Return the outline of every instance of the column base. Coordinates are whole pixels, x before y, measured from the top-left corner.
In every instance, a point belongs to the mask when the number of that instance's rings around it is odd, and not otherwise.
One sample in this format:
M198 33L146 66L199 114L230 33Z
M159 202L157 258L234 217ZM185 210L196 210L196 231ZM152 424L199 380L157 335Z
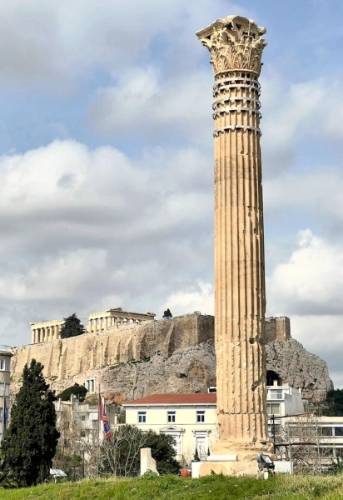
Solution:
M196 467L198 475L197 477L201 477L212 474L221 474L229 476L254 475L258 474L257 454L264 452L265 453L271 453L271 447L266 443L256 447L250 444L222 442L218 441L214 448L214 452L208 457L207 461L200 462L200 464Z

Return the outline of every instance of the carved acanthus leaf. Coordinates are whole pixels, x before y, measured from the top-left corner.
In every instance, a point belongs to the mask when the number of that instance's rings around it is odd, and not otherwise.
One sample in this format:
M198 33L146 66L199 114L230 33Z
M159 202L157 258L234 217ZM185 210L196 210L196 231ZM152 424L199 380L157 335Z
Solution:
M205 29L198 33L198 36L201 41L209 50L211 54L211 60L216 74L222 72L233 70L243 70L253 72L259 76L261 69L261 59L263 50L267 43L263 37L265 29L259 27L252 21L245 18L235 17L229 18L225 18L214 23L210 27Z

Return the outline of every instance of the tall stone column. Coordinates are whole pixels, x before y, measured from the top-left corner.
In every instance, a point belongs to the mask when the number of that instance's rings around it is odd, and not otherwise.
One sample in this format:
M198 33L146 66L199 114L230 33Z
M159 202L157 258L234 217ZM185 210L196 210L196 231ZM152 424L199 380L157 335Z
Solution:
M213 116L215 124L214 136L215 172L215 332L217 387L217 406L219 430L219 444L223 445L221 449L257 448L266 442L266 405L264 349L262 339L264 330L265 302L264 238L260 138L260 87L258 80L261 68L261 56L266 43L263 37L265 29L258 27L253 21L237 16L231 16L218 20L196 35L209 50L214 71L214 91Z

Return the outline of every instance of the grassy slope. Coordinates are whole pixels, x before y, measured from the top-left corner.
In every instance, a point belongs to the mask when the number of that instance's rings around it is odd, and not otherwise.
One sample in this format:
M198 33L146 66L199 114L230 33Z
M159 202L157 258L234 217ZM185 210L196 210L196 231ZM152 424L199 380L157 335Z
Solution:
M189 499L195 499L199 500L208 499L215 500L237 498L250 499L254 498L305 499L322 498L329 499L343 499L343 476L309 477L302 476L286 477L280 477L266 481L249 478L226 478L219 476L211 476L197 480L184 479L173 476L158 478L132 479L87 480L77 483L48 484L30 488L11 490L0 489L0 498L13 499L90 499L120 499L124 500L149 499L170 499L174 500Z

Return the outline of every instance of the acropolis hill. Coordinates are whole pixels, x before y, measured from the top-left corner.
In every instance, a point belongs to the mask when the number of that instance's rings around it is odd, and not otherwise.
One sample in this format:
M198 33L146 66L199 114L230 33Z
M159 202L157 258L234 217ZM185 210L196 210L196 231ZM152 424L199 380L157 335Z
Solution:
M76 383L84 384L87 379L95 379L96 385L100 384L102 392L110 398L121 399L140 397L147 394L166 392L185 392L206 391L209 386L216 385L215 370L214 335L214 317L194 313L166 320L153 320L117 326L110 326L106 329L62 340L58 338L35 344L31 344L18 348L13 359L13 377L14 389L18 387L25 363L34 358L44 364L44 373L48 381L57 392ZM323 399L332 385L326 364L316 356L309 353L295 340L291 338L289 318L267 318L265 336L267 356L267 369L279 374L283 382L288 382L293 386L302 388L304 396L314 400Z

